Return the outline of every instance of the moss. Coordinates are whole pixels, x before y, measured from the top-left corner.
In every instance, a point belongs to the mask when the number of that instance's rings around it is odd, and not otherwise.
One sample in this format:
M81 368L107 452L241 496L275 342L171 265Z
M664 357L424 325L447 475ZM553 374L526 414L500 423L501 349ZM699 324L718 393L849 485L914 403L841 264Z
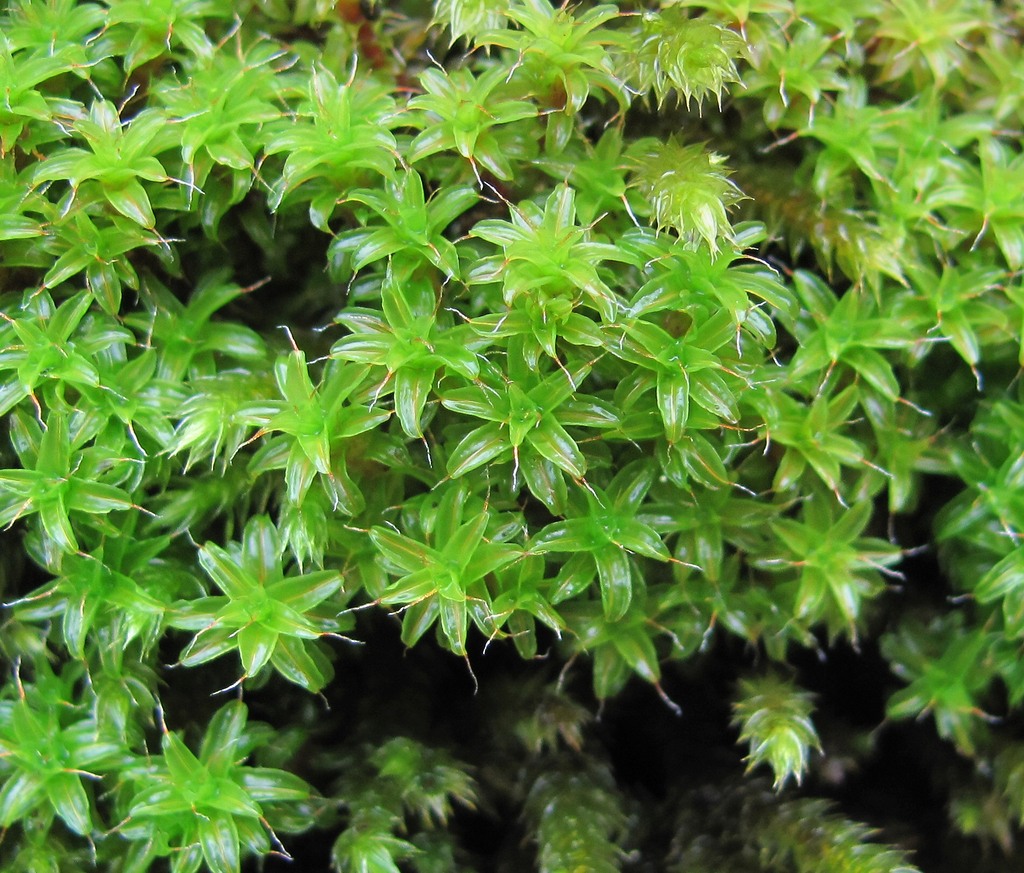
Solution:
M552 6L544 0L404 3L11 0L0 13L0 494L3 688L0 693L0 859L5 870L272 870L290 850L305 871L608 870L941 870L943 855L998 869L1015 864L1021 823L1022 437L1024 159L1019 146L1022 12L996 2L664 2Z

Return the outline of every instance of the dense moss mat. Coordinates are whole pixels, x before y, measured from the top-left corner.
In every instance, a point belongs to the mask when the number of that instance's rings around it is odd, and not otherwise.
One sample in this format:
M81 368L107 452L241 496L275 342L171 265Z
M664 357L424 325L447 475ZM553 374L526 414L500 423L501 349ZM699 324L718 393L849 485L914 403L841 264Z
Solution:
M341 873L820 871L1004 870L1018 865L1024 806L1021 641L1024 630L1024 406L1021 399L1024 239L1024 16L1019 5L978 0L635 2L554 6L544 0L437 0L436 4L306 0L16 0L0 7L0 657L0 867L7 871L337 870Z

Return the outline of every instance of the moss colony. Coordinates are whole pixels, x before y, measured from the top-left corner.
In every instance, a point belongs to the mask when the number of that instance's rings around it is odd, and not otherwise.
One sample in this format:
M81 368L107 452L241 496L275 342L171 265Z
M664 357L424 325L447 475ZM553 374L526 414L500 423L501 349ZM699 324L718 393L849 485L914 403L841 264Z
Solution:
M765 871L876 873L1017 868L1023 811L1024 409L1021 394L1024 238L1024 8L991 0L651 0L555 7L544 0L408 0L388 6L352 0L14 0L0 11L0 553L2 692L0 696L0 865L8 873L284 870L354 873Z

